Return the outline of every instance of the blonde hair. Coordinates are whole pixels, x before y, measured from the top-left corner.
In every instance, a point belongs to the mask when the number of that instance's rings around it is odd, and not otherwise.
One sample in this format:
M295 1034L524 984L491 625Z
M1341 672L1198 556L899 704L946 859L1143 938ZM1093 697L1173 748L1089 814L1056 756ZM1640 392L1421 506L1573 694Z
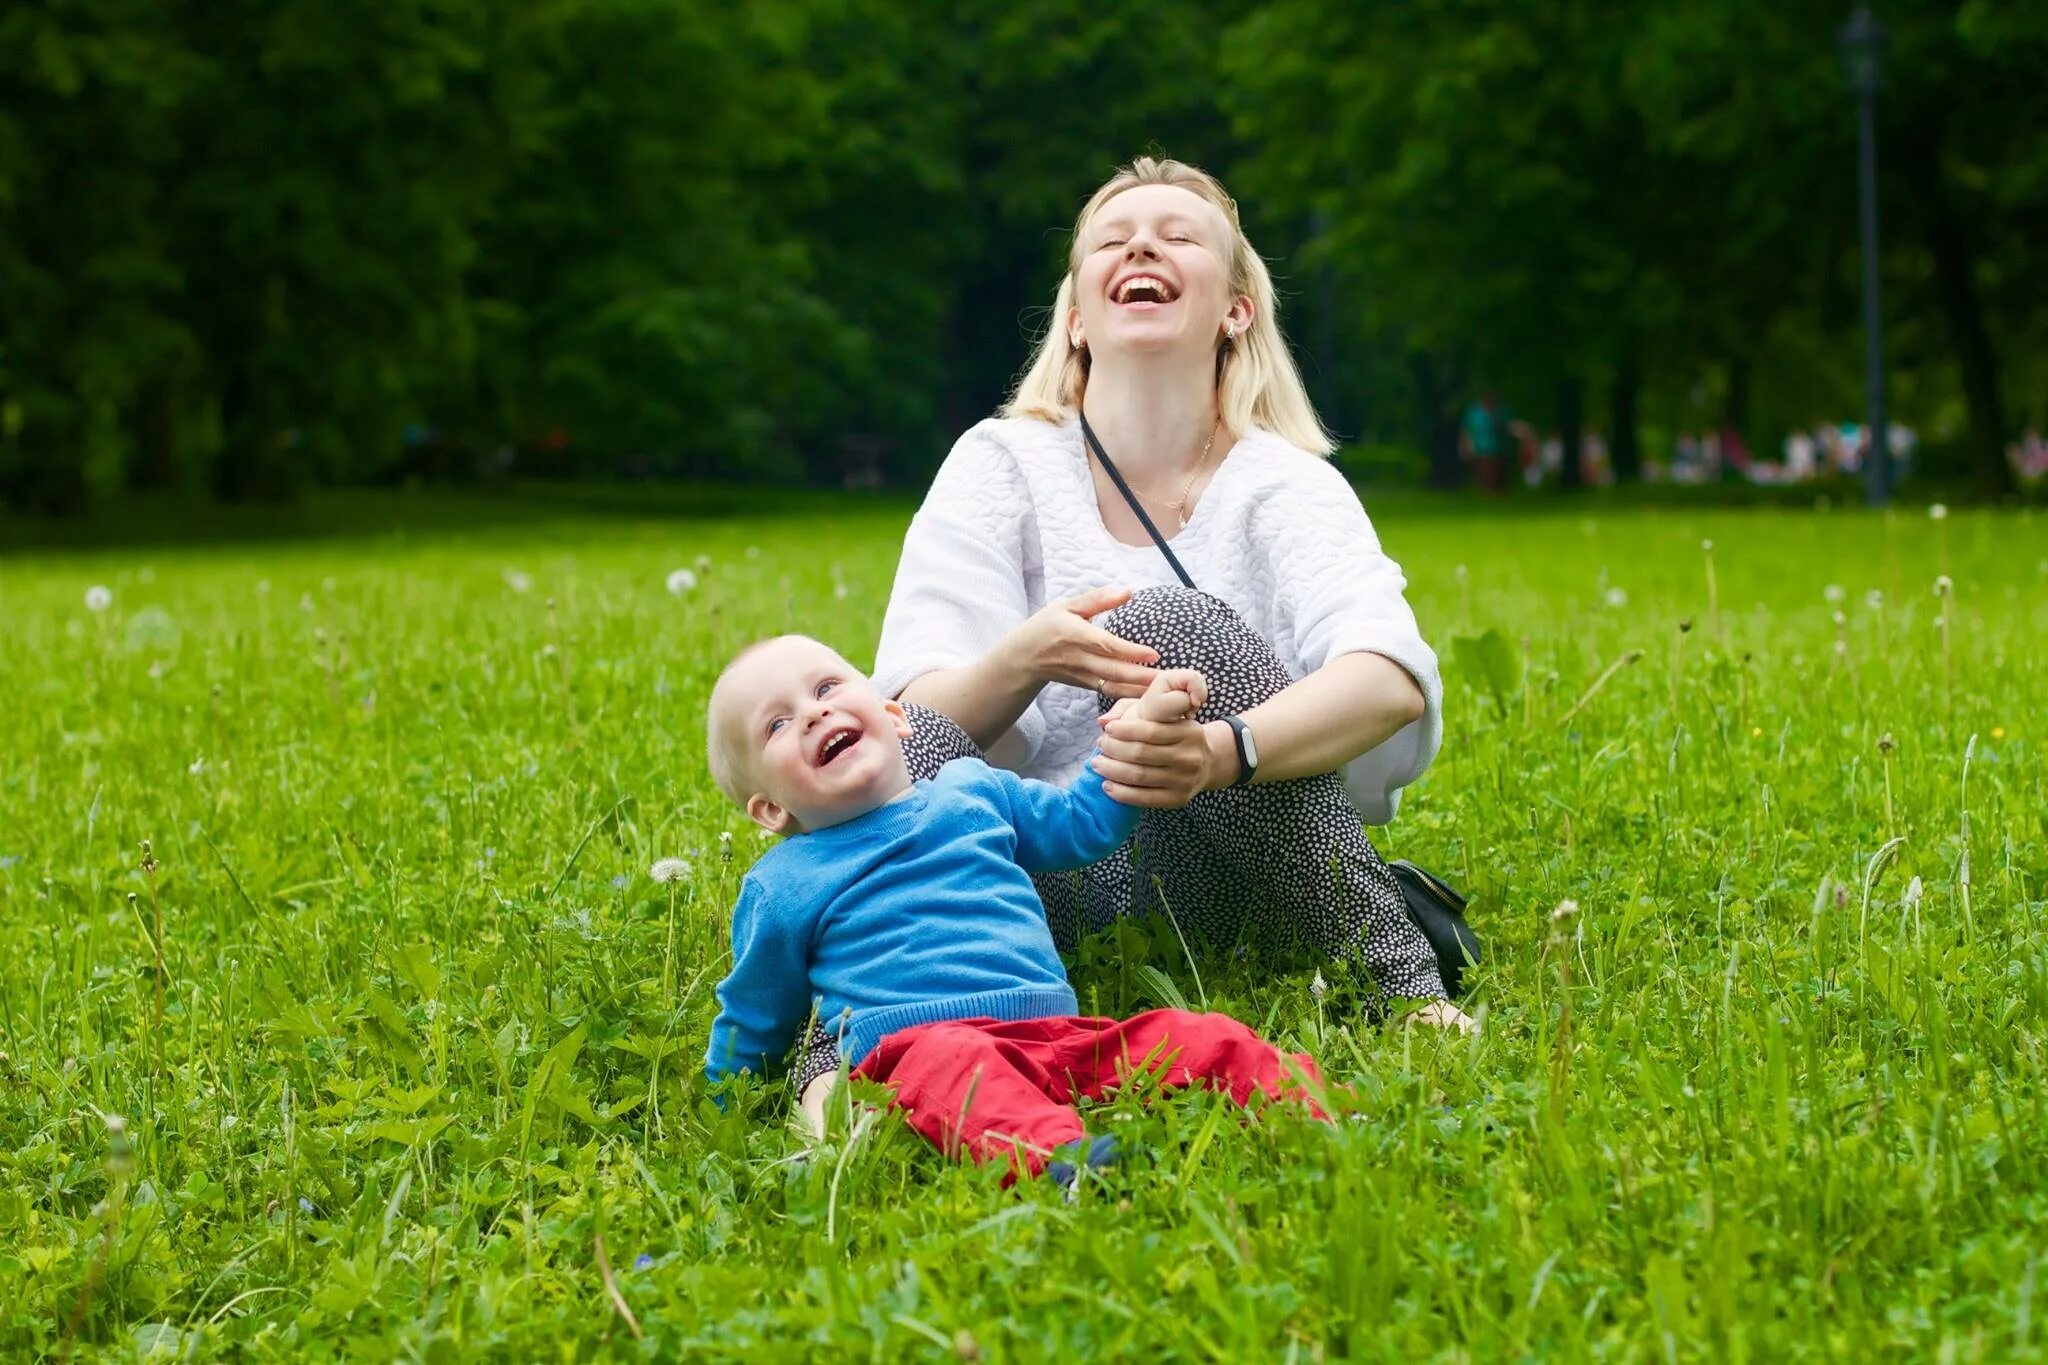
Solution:
M715 784L728 799L743 807L754 793L750 788L754 775L743 745L733 736L731 677L742 662L758 651L790 636L777 636L754 641L737 652L725 665L714 684L706 707L706 747L707 763Z
M1228 429L1241 435L1258 426L1312 453L1328 455L1335 447L1314 409L1279 326L1275 293L1268 267L1243 234L1235 202L1215 176L1177 160L1142 157L1122 168L1089 199L1076 220L1066 270L1056 293L1050 323L1002 415L1063 423L1082 403L1090 364L1086 351L1073 347L1066 320L1075 303L1076 278L1090 221L1113 197L1140 185L1172 185L1189 191L1220 209L1229 237L1222 252L1231 294L1250 297L1254 323L1235 340L1218 338L1217 399L1219 416Z

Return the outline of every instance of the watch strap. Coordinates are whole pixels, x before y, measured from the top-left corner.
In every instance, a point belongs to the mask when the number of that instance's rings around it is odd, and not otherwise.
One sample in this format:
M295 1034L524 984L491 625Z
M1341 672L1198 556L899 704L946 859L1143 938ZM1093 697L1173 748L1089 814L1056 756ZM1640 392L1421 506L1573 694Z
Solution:
M1256 764L1248 747L1246 738L1247 726L1239 716L1227 715L1221 718L1231 729L1239 763L1238 777L1229 785L1233 788L1243 787L1250 784L1256 772Z

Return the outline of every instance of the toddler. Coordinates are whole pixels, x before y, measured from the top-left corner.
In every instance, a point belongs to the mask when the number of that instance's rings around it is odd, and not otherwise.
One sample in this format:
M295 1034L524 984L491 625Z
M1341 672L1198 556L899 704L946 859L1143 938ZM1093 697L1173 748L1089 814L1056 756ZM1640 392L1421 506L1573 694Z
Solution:
M1296 1097L1321 1080L1308 1056L1286 1056L1228 1016L1159 1009L1124 1021L1080 1017L1029 873L1085 867L1123 844L1142 812L1110 799L1092 766L1067 790L1017 776L973 758L953 761L926 783L909 778L901 744L911 730L904 710L825 644L787 635L745 649L716 681L708 712L708 752L715 781L761 828L786 837L747 873L733 916L731 972L719 986L706 1070L714 1083L745 1069L764 1075L817 1013L856 1074L894 1086L894 1102L915 1129L950 1155L999 1160L1070 1183L1081 1168L1114 1159L1109 1138L1087 1139L1074 1099L1099 1098L1136 1070L1155 1071L1166 1086L1207 1083L1246 1104L1254 1091ZM1189 724L1207 689L1199 673L1164 671L1135 706L1146 720Z

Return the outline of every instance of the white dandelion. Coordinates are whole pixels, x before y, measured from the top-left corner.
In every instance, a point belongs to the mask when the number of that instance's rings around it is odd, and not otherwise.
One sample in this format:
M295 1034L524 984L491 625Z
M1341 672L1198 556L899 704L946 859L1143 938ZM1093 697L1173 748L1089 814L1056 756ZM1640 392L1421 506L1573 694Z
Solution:
M533 587L533 580L526 572L513 568L507 568L503 571L502 579L506 587L515 593L525 594Z
M1945 597L1952 591L1954 585L1952 580L1947 574L1937 576L1934 586L1934 593L1938 598Z
M1605 606L1616 610L1625 607L1628 601L1628 596L1625 590L1617 586L1608 588L1604 596Z
M680 596L694 589L698 583L697 574L687 567L679 567L668 574L665 581L667 590L673 595Z
M1828 584L1823 591L1824 599L1831 604L1841 604L1846 598L1846 589L1840 584Z
M1881 610L1883 605L1883 595L1880 589L1871 589L1866 593L1865 600L1867 606L1873 610Z
M649 876L658 883L669 884L680 882L688 878L692 870L691 864L686 859L670 857L656 860L649 868Z
M1928 512L1930 519L1937 521L1945 520L1949 514L1946 505L1938 502L1930 505Z
M693 559L693 566L700 575L712 568L713 560L707 553L700 553Z
M103 585L93 585L87 589L84 595L84 603L87 609L96 613L104 612L112 606L113 595L110 589Z
M849 595L849 591L847 585L843 582L836 582L834 586L833 592L835 599L843 601L847 599Z

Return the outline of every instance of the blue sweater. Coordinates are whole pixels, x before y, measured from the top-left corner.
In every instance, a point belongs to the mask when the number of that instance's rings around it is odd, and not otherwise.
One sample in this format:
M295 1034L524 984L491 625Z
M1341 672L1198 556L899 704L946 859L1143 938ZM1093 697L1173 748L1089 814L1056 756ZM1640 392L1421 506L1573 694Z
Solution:
M1020 777L974 758L952 761L907 796L841 825L789 837L763 857L746 876L732 920L733 970L716 990L721 1010L712 1028L706 1071L714 1082L744 1069L762 1074L788 1051L814 1010L854 1066L887 1034L915 1025L974 1016L1014 1020L1073 1014L1079 1011L1028 872L1081 868L1108 855L1129 836L1142 812L1111 800L1091 767L1068 790Z

